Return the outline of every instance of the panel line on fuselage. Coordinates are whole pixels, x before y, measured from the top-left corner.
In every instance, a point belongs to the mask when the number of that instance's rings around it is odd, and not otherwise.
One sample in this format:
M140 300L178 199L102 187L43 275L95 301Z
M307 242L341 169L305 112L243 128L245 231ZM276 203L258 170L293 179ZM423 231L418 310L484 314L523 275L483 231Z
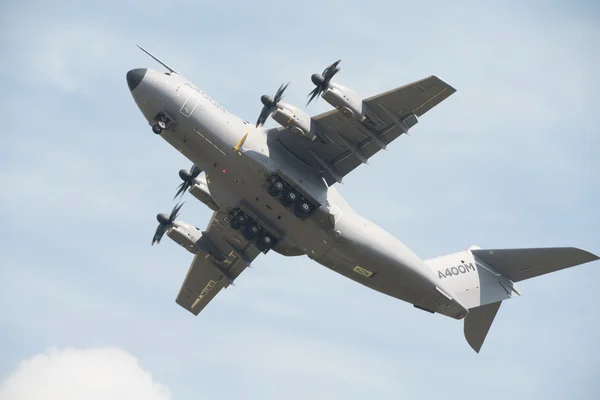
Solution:
M194 127L194 131L197 133L220 152L224 155L226 156L228 155L215 144L211 141L204 135L196 129Z

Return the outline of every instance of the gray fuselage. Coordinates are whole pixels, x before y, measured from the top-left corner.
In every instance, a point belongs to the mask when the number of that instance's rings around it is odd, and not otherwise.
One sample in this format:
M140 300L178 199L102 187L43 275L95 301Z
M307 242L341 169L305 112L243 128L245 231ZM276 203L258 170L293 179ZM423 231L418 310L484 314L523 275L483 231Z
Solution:
M230 113L206 94L176 74L140 69L137 74L140 79L130 86L134 99L147 121L153 126L157 114L164 113L169 119L171 124L159 135L176 149L204 171L212 199L218 207L226 212L241 205L259 218L261 222L277 233L279 240L273 250L286 256L305 255L338 273L375 290L405 301L424 309L462 320L469 312L425 263L401 242L378 226L359 215L348 205L334 187L328 187L317 170L299 161L277 140L279 135L295 134L285 129L266 129L258 128ZM301 220L268 193L264 186L265 178L278 171L319 202L320 206L308 219Z

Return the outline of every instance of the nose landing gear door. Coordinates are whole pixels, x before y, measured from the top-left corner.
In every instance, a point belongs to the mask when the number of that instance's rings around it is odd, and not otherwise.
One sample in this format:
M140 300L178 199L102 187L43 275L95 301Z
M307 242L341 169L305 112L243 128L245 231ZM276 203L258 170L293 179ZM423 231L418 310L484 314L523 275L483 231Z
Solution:
M184 104L179 111L185 116L189 118L197 106L199 101L198 97L191 96L190 95Z

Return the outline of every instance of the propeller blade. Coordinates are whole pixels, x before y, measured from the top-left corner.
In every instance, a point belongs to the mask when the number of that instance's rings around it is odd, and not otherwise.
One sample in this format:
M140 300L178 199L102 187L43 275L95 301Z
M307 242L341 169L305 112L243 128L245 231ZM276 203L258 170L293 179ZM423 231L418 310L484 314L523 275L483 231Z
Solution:
M287 84L282 84L276 92L275 96L272 99L270 96L266 95L261 96L261 101L264 105L258 118L256 123L256 127L264 125L270 114L274 111L282 97L286 89L289 85L289 81Z
M322 92L328 87L329 83L335 74L340 70L338 66L341 61L342 60L338 60L324 69L322 74L314 74L310 77L313 83L316 87L309 93L310 99L308 100L307 105L314 99L319 97Z
M321 87L315 87L309 94L310 98L307 103L307 105L310 104L310 103L314 98L319 96L321 91L320 88Z
M177 193L176 194L173 199L174 201L179 195L183 196L184 193L188 190L189 186L188 182L186 181L187 182L182 182L178 187Z
M153 245L156 243L160 243L162 237L173 224L178 215L180 210L184 203L183 202L176 205L173 209L168 218L165 214L158 214L157 217L159 224L157 228L153 237L152 244Z
M288 86L289 86L289 83L285 84L282 84L278 90L277 91L274 97L274 102L273 100L274 105L277 105L283 96L283 94Z
M173 223L178 216L180 210L184 203L182 202L183 203L176 204L171 213L169 217L169 223Z
M191 170L189 171L183 169L179 171L179 175L183 182L179 186L176 194L173 199L174 201L178 196L182 195L192 186L194 179L198 177L202 171L202 169L193 163Z
M152 240L152 245L156 244L155 243L159 244L162 237L166 231L168 227L162 224L159 224L156 230Z
M262 109L256 124L256 127L261 126L263 126L267 119L270 114L271 114L272 110L269 106L264 106Z
M190 171L192 178L195 178L199 176L202 171L197 165L193 164L193 165Z
M327 82L341 69L337 68L337 67L341 61L342 60L338 60L326 68L325 69L322 74Z

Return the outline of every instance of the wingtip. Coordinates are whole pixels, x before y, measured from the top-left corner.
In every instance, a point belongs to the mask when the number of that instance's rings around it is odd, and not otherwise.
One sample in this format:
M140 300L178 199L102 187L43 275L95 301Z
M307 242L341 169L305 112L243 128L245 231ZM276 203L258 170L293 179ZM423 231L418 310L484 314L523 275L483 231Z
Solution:
M597 255L593 253L589 252L587 252L590 256L591 260L589 261L595 261L600 260L600 257Z
M584 251L587 253L590 259L590 261L596 261L600 259L600 257L597 255L591 252L583 250Z
M600 258L599 256L587 250L575 247L570 248L572 249L581 253L581 254L585 256L585 260L581 262L583 263L590 262L599 260Z

